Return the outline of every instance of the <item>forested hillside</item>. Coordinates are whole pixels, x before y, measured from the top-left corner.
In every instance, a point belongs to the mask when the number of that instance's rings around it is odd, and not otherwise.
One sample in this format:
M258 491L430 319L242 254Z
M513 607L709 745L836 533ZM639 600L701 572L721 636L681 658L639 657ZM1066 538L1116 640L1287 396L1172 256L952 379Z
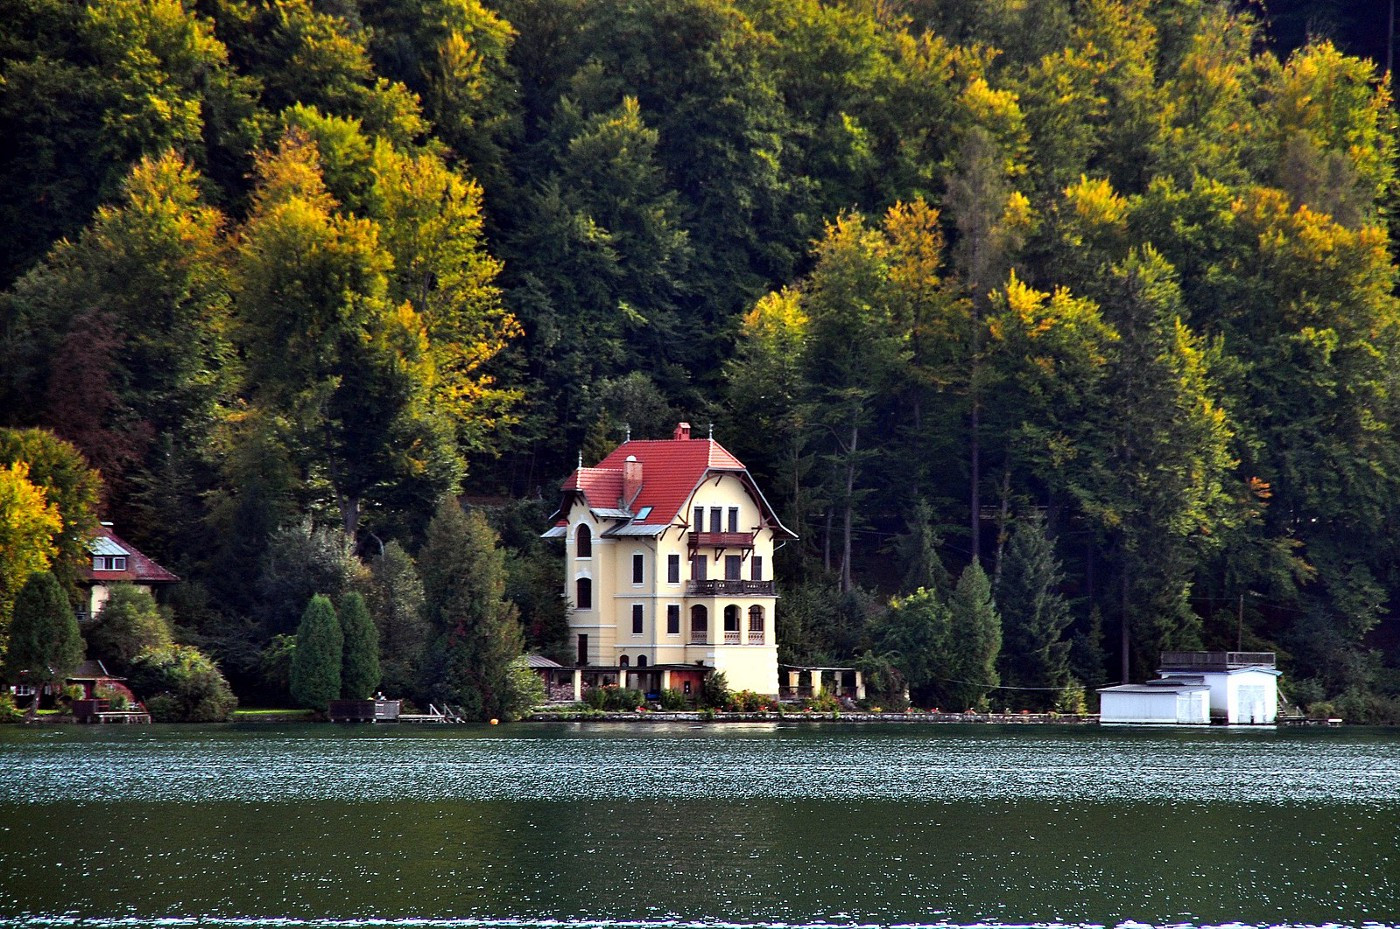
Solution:
M801 539L779 553L779 634L786 660L860 662L880 681L910 684L917 699L1043 706L1067 689L1146 675L1161 648L1275 649L1296 703L1337 702L1351 719L1400 719L1400 308L1395 295L1395 122L1379 66L1306 34L1295 2L1276 33L1255 4L1169 0L0 0L0 427L46 429L76 446L101 476L100 516L184 580L167 598L179 636L216 656L241 693L276 700L288 685L288 639L312 596L362 592L379 630L387 682L426 693L436 649L464 620L442 613L464 571L504 603L462 609L523 624L527 644L549 650L563 634L556 553L535 538L573 464L598 460L625 436L660 437L685 418L736 452ZM10 546L0 607L31 570L75 559L71 542L31 557ZM0 508L40 513L29 471L0 472ZM437 505L454 493L488 513L504 552L483 525L456 526ZM450 535L473 550L452 570Z

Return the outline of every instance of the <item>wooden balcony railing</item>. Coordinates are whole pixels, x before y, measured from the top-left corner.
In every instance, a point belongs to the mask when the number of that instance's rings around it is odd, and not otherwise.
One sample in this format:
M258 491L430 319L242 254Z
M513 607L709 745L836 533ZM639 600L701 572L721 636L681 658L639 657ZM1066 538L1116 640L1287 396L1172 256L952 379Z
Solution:
M689 544L692 549L701 548L752 548L755 532L690 532L689 537Z
M691 596L776 596L776 582L771 580L693 580L688 583L687 594Z

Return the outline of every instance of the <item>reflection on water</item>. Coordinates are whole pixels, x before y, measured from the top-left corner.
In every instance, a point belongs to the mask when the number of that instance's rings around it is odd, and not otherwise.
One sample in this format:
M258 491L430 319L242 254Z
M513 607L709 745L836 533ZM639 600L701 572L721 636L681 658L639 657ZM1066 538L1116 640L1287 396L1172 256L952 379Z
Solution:
M295 727L3 730L0 743L7 779L0 791L0 917L31 924L279 926L568 927L694 929L889 926L1272 925L1400 925L1400 741L1383 731L1163 731L954 726L597 726L411 729Z

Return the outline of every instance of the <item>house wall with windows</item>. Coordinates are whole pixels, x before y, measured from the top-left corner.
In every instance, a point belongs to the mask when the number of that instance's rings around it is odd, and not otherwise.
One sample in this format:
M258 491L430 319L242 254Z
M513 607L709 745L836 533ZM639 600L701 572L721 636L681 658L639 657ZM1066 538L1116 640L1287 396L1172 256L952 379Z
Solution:
M695 667L724 672L731 688L776 695L778 688L774 612L778 595L772 570L775 547L795 536L781 525L742 464L712 439L691 439L683 423L670 440L627 442L595 468L580 468L565 484L563 501L547 537L564 539L571 633L579 665L618 669L618 680L647 689L695 683Z

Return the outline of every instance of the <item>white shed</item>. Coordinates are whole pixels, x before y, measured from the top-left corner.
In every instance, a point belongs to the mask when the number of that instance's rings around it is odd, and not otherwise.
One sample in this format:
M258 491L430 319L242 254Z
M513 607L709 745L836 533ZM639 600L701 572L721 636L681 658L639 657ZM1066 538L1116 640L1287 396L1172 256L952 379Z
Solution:
M1210 687L1198 678L1194 680L1182 679L1150 681L1144 684L1124 684L1100 689L1100 722L1111 724L1209 725L1209 709Z
M1256 652L1163 652L1159 675L1166 680L1202 680L1210 687L1210 716L1216 720L1232 725L1274 725L1277 713L1277 681L1281 674L1275 667L1274 653Z

